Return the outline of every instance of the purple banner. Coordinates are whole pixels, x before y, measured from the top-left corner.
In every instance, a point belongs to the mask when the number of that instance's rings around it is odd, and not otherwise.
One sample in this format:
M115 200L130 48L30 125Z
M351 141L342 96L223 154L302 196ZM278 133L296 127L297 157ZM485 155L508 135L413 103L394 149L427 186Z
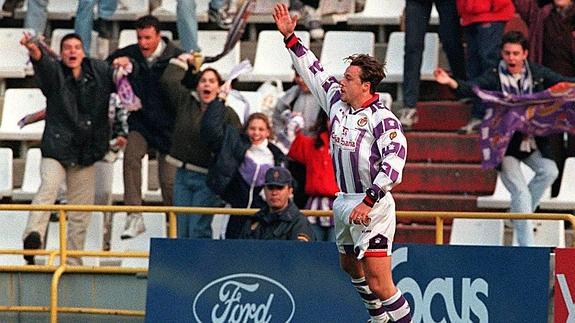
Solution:
M480 143L482 159L482 168L487 169L494 168L500 164L513 134L516 131L535 136L545 136L550 134L567 132L575 134L575 83L560 83L544 91L526 95L505 95L501 92L485 91L478 88L474 89L475 93L481 98L486 109L486 114L482 122L480 130Z

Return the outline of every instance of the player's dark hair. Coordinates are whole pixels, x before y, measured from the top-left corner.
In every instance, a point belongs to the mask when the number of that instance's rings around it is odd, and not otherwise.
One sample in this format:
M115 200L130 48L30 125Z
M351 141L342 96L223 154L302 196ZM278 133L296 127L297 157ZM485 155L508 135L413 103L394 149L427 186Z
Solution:
M381 81L386 76L384 71L385 63L380 63L378 60L371 56L366 54L355 54L345 58L346 61L350 61L350 66L357 66L361 69L360 78L362 82L369 82L371 85L370 89L370 93L374 94L376 87Z

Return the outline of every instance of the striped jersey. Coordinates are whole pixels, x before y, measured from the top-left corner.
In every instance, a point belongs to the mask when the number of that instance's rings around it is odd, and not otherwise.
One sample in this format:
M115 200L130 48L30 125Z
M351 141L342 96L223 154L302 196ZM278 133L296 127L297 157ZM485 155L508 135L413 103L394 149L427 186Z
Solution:
M376 193L386 193L394 186L400 183L402 179L402 172L406 161L407 151L407 141L400 123L397 118L379 99L377 94L362 107L355 110L348 104L340 100L340 84L334 77L326 72L314 54L303 45L299 39L292 35L286 41L295 68L302 77L321 106L329 114L330 124L330 143L335 173L340 190L345 193L363 193L369 188L374 189Z

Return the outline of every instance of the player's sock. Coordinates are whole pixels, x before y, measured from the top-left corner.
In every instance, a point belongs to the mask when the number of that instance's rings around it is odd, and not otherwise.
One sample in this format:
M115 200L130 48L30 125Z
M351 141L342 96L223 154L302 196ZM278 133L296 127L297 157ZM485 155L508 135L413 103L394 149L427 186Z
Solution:
M382 300L382 307L387 313L393 322L407 323L411 322L411 312L409 304L402 294L400 290L398 289L395 295L386 300Z
M361 297L364 304L368 311L371 318L371 322L377 323L382 322L387 322L387 315L384 308L383 309L382 303L376 295L372 293L364 277L360 278L351 280L353 285Z

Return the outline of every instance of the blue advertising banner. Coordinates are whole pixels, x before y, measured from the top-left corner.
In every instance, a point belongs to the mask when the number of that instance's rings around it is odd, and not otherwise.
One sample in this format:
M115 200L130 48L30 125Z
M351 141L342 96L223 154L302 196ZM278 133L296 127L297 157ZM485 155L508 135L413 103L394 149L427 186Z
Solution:
M402 291L412 307L413 322L477 322L481 323L494 322L508 323L547 322L547 311L549 292L549 248L453 246L417 245L398 245L393 251L393 274L396 285Z
M333 243L303 243L292 241L190 240L152 239L146 310L146 322L282 322L322 323L329 322L366 322L369 318L360 298L347 277L339 268L337 249ZM413 322L506 322L547 322L549 262L549 248L446 246L424 245L394 245L393 264L394 279L412 306Z

